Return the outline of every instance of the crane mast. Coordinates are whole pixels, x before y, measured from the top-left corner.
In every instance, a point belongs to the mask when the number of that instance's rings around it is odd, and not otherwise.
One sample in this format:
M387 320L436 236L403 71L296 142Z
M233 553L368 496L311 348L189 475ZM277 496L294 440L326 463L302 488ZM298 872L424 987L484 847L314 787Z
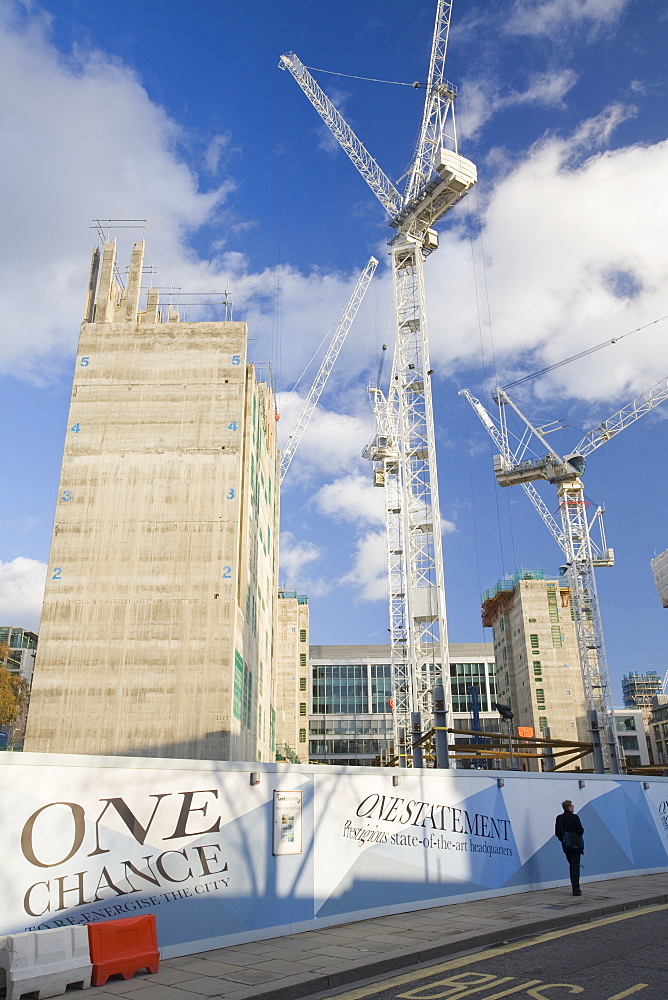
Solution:
M280 482L282 483L305 430L335 363L379 262L372 255L359 277L338 324L319 370L303 405L301 412L289 437L281 458L280 471Z
M668 380L663 379L587 434L564 459L551 448L543 432L532 424L503 389L496 389L495 398L499 406L499 418L495 421L482 404L466 389L460 391L472 406L501 453L494 457L495 476L501 486L522 485L565 555L564 574L569 585L585 701L592 730L603 735L600 745L600 760L595 762L597 769L619 773L613 724L614 720L601 615L594 568L614 565L614 554L607 546L602 521L603 508L598 507L590 521L582 477L586 456L668 398ZM532 484L541 478L556 486L561 523L559 527ZM506 415L506 407L512 408L526 428L516 446L511 448ZM538 442L547 453L533 459L526 458L532 442ZM600 529L600 544L596 544L592 536L592 526L596 520Z
M422 190L433 174L434 155L436 148L442 144L442 138L445 134L448 112L453 109L453 140L454 138L454 110L453 101L456 94L456 88L445 80L444 74L452 8L452 0L437 5L427 85L427 98L424 105L422 122L405 192L405 199L408 203Z
M278 65L291 74L386 210L390 226L397 231L390 244L392 262L396 336L392 378L385 418L380 417L381 396L375 395L377 424L396 428L384 452L366 449L374 464L374 475L382 474L386 497L386 516L395 742L402 727L410 733L411 713L420 711L425 729L432 718L431 690L441 670L449 708L450 694L440 512L438 490L423 270L425 257L439 246L434 225L476 184L476 166L458 154L455 128L448 140L453 148L444 148L446 118L452 110L455 90L443 77L452 0L438 0L426 96L422 122L404 193L398 191L294 53L283 54Z

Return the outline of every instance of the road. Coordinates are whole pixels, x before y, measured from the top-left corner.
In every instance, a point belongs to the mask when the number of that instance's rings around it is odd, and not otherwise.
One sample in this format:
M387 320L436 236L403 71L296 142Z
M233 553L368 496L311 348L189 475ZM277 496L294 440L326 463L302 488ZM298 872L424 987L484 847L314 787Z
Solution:
M481 1000L525 1000L563 1000L574 995L586 1000L668 1000L668 905L664 904L607 917L498 946L433 965L418 967L408 972L342 991L332 990L317 996L331 1000Z

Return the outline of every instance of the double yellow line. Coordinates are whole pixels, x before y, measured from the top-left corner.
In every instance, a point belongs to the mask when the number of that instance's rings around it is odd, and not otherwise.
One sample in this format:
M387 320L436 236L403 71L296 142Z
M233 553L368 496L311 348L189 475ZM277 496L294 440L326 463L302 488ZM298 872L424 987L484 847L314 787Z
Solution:
M336 995L332 1000L358 1000L433 977L452 970L459 969L490 959L574 934L612 924L639 916L668 910L668 903L641 908L602 918L559 930L551 931L526 939L501 945L397 976ZM532 980L506 990L479 999L482 1000L496 1000L516 993L520 990L531 990L528 995L540 998L540 983L547 987L542 980ZM454 984L439 994L445 1000L463 1000L486 987L468 990L462 982L460 991ZM408 1000L437 1000L438 984L434 983L435 992L429 996L426 985L419 994L417 988L393 995ZM622 1000L642 991L649 984L639 983L607 999ZM489 977L498 985L507 982L508 978ZM585 992L583 987L571 987L571 992ZM491 988L495 983L489 980L486 985Z

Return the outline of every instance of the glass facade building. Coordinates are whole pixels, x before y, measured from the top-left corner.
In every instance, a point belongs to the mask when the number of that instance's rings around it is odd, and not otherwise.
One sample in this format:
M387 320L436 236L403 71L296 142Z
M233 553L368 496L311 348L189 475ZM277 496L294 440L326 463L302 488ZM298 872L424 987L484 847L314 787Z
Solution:
M7 647L7 656L0 661L10 672L21 676L30 684L34 669L34 664L39 634L20 628L3 625L0 629L0 646Z
M345 646L310 646L311 686L309 712L309 758L310 762L348 765L372 765L378 756L393 756L394 746L391 701L391 652L389 646L381 645ZM481 731L499 731L499 715L490 705L497 698L493 648L489 643L451 644L450 678L453 706L453 726L469 730L472 726L472 686L477 689L480 715L479 726ZM434 683L441 680L439 665L435 668ZM457 742L470 742L465 736L455 737Z

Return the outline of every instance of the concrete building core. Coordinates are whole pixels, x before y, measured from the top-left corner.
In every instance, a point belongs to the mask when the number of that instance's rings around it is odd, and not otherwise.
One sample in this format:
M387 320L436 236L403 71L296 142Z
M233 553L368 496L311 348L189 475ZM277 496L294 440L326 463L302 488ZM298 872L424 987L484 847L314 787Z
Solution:
M550 738L586 742L590 741L576 636L569 590L563 580L545 579L543 571L519 570L485 592L482 598L482 624L493 629L494 649L499 703L511 705L514 715L514 725L532 727L537 737L549 729ZM582 767L589 767L589 758L585 758Z
M115 242L94 253L89 291L76 360L25 747L32 751L209 759L274 760L273 640L277 598L278 459L274 397L246 361L247 329L244 322L182 322L175 308L160 312L157 289L149 288L144 309L139 308L144 243L136 243L125 290L114 281Z
M276 759L302 763L309 763L307 738L309 687L309 614L308 597L281 588L278 593L278 606L275 665L276 687Z

